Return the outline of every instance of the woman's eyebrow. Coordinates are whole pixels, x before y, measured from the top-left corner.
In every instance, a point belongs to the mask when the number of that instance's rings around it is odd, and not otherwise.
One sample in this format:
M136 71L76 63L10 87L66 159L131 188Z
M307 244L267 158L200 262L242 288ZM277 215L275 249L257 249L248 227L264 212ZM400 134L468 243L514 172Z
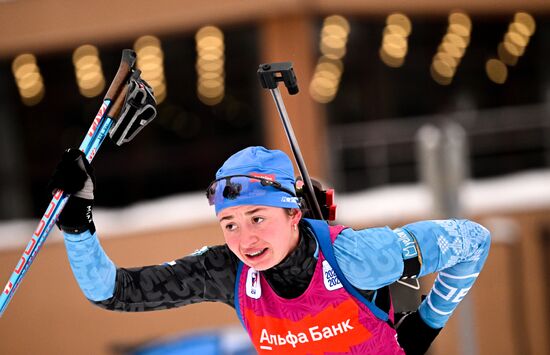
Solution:
M245 215L249 215L257 213L259 211L265 210L265 208L261 207L257 207L259 208L255 208L249 211L245 212Z
M225 216L220 219L219 222L221 222L225 220L229 220L234 218L234 216L232 215L227 215L229 216Z

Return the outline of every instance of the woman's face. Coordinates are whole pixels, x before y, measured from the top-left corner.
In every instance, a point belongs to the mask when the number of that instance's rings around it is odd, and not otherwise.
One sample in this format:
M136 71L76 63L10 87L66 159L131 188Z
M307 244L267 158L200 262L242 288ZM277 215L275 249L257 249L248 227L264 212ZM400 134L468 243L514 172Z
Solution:
M299 234L297 225L301 217L301 211L297 209L295 214L290 216L284 208L252 205L243 205L224 209L217 216L226 242L231 251L242 261L249 266L257 270L266 270L280 263L298 244Z

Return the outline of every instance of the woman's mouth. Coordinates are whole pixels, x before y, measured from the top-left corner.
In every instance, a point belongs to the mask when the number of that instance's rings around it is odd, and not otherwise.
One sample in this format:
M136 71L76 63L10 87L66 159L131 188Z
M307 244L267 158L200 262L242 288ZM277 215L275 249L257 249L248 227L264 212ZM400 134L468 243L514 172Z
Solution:
M249 258L256 258L262 255L266 250L267 252L267 248L266 248L250 253L245 253L245 255Z

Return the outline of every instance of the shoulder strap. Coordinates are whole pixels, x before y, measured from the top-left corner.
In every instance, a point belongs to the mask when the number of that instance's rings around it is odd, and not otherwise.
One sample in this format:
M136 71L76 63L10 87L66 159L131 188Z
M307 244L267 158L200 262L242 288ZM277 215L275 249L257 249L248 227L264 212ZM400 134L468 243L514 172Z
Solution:
M234 302L235 310L240 321L243 327L246 329L240 307L240 299L239 301L240 295L239 291L240 287L239 287L241 280L242 270L244 266L243 262L239 260L237 268L235 283L234 292Z
M303 219L313 230L315 236L319 243L322 253L335 272L346 291L366 305L375 316L385 322L388 322L388 314L382 310L359 293L357 289L346 279L336 260L330 235L329 227L326 221L310 219Z

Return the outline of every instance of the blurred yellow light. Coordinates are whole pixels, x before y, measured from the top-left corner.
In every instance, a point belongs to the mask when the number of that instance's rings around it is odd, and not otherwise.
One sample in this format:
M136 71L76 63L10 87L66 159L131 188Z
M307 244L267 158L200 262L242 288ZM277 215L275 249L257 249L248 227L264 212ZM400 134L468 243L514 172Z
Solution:
M100 55L99 54L98 48L92 45L87 44L81 46L74 50L72 57L73 63L76 66L78 62L85 57L89 57L96 58ZM90 59L86 59L84 60L88 60Z
M437 63L435 62L434 61L430 67L430 74L433 80L437 83L441 85L447 85L451 84L453 77L454 76L444 76L439 72L438 72L436 67L433 64Z
M103 91L104 87L105 86L99 85L89 89L80 89L80 93L85 97L91 98L96 96L100 94Z
M215 77L215 78L199 80L198 86L203 88L206 89L218 90L223 87L224 81L222 77Z
M155 98L159 99L158 98L158 96L161 96L165 94L166 92L166 86L164 82L157 83L154 88L154 92Z
M162 50L161 47L153 46L146 46L137 51L136 50L137 57L137 61L143 60L146 58L158 58L158 60L162 60L164 59L164 55Z
M438 48L438 51L447 53L453 57L457 59L461 59L464 54L465 50L464 48L460 48L453 43L447 42L442 42Z
M42 83L38 83L35 85L27 89L23 90L20 91L21 97L25 99L31 99L36 96L40 95L44 90L44 85L43 87Z
M196 65L196 69L199 75L202 75L202 73L210 72L219 73L223 73L224 71L224 62L220 60L216 61L203 61L199 62L199 60Z
M497 59L489 59L486 63L485 69L488 76L490 80L498 84L502 84L507 80L508 71L506 65L501 61Z
M94 55L84 55L79 58L75 61L73 61L73 65L74 64L76 69L79 70L82 68L87 68L85 67L92 65L90 66L100 67L100 60L98 56Z
M28 65L36 66L36 58L34 55L27 53L18 56L13 60L12 65L12 71L13 73L17 72L20 67Z
M75 69L75 73L80 93L86 97L93 97L99 95L105 87L105 80L103 75L98 48L88 43L77 48L73 52L72 59Z
M203 81L198 84L197 89L199 100L208 105L213 105L217 104L221 102L224 96L224 85L216 81Z
M17 72L15 74L17 85L20 86L25 85L25 82L30 81L34 81L42 78L41 77L41 76L36 65L34 65L31 67L23 66L19 68Z
M162 76L160 77L154 78L150 80L147 80L148 84L152 87L156 94L156 89L162 86L164 86L166 85L164 76Z
M25 53L17 56L12 63L12 71L15 78L22 102L26 105L31 106L40 102L44 96L44 92L45 92L43 80L36 62L36 57L29 53Z
M165 85L158 90L158 94L157 92L154 93L157 105L163 102L167 96L167 92L166 87Z
M337 85L332 81L321 78L314 78L310 84L309 88L310 96L317 102L325 104L333 100L337 92Z
M506 64L510 66L512 66L516 65L518 60L518 56L511 54L505 47L503 42L500 42L497 48L498 55L500 60Z
M212 26L206 26L201 28L196 32L195 36L195 40L198 46L214 46L221 45L223 42L224 36L222 31L218 27Z
M386 19L386 24L389 25L395 25L401 27L405 33L405 37L409 36L411 32L412 28L411 22L407 16L401 13L394 13L389 15Z
M34 63L25 63L27 64L23 64L19 65L14 73L15 79L19 80L32 73L38 73L38 68L36 64Z
M338 82L324 77L323 77L318 76L313 79L311 84L313 88L314 88L316 92L326 96L330 95L334 95L336 93L338 86Z
M224 52L225 48L223 32L218 28L214 26L206 26L199 29L195 35L197 58L195 66L197 73L197 95L200 101L207 105L215 105L222 101L225 89L224 70L225 57Z
M91 81L99 82L102 78L103 76L101 72L97 71L78 71L77 73L77 77L78 85L81 86L85 85Z
M434 57L434 61L437 60L447 63L450 67L455 68L456 68L459 62L459 60L448 53L446 52L438 52Z
M453 23L448 25L448 33L453 33L459 36L464 38L466 40L470 35L470 31L468 28L461 24L457 23Z
M20 89L20 90L24 90L35 85L42 82L42 78L40 74L37 72L31 72L33 73L29 73L16 82L18 83L17 84Z
M166 98L166 84L164 74L164 53L162 49L161 41L157 36L147 35L139 38L134 42L134 46L137 56L137 66L141 71L141 78L147 82L152 88L157 104L159 104Z
M76 75L78 80L82 75L92 72L102 75L102 71L100 66L98 65L100 64L94 64L90 63L83 66L76 68Z
M326 104L331 102L334 99L335 95L325 96L322 95L318 93L310 86L310 94L311 96L314 100L315 101L322 104Z
M457 24L461 26L465 29L466 29L468 33L471 32L472 23L470 18L466 13L460 12L454 12L449 15L448 20L449 24Z
M349 33L348 29L345 28L339 25L333 24L331 25L327 25L322 28L321 35L322 37L329 36L334 36L346 40Z
M207 105L212 106L219 104L223 99L224 96L222 91L222 93L220 95L212 98L199 95L199 97L200 101Z
M141 73L141 75L142 79L146 81L149 85L153 86L152 82L160 81L164 81L164 71L162 70L157 70L155 71L145 71Z
M316 68L315 70L315 74L313 75L323 77L336 81L339 81L341 77L342 73L340 69L335 65L330 63L319 63Z
M383 36L390 34L394 35L398 35L402 37L406 38L408 34L407 33L403 28L397 25L391 24L393 25L389 25L385 26L383 33Z
M146 47L138 52L136 52L137 56L137 60L138 62L143 61L151 61L149 60L163 61L164 57L164 53L160 47L154 47L148 46L150 47Z
M407 48L407 42L405 38L401 36L394 34L388 34L383 37L383 44L389 44L394 47L399 48Z
M206 36L196 41L196 47L198 51L209 48L219 48L223 49L224 45L224 43L223 36L218 37L214 36Z
M390 67L397 68L402 66L404 62L404 55L400 56L393 56L388 54L384 49L384 47L381 47L379 51L379 55L381 59L386 65Z
M340 59L344 57L346 53L346 46L342 47L336 48L326 46L324 42L321 42L321 47L320 49L322 54L327 57L333 59Z
M216 58L223 58L224 56L224 46L222 45L223 46L211 47L197 47L197 51L198 57L202 57L208 55L212 56Z
M517 47L523 48L527 46L529 39L529 37L525 37L520 34L516 32L507 32L504 38L504 42L509 42L513 44Z
M382 50L390 56L396 58L404 58L407 52L407 46L406 42L403 42L389 39L388 40L386 36L384 42L383 40ZM399 38L401 37L396 37Z
M21 69L16 73L16 83L18 87L24 87L35 81L42 80L41 74L39 72L37 67L34 68L30 70L25 70L22 74Z
M137 63L137 67L143 72L154 71L159 71L157 70L163 71L163 61L151 58L149 59L144 61L140 61Z
M138 53L137 64L138 68L145 65L152 63L155 63L159 65L163 65L164 58L161 56L150 54L148 54L141 56Z
M348 20L342 16L338 15L333 15L326 17L324 20L323 26L329 26L334 25L339 27L343 29L346 33L350 33L350 26Z
M318 60L318 66L322 66L329 65L334 67L340 72L344 71L343 70L343 64L341 60L337 59L331 59L324 56L321 56Z
M513 43L508 41L506 41L502 42L503 45L503 49L512 55L518 57L523 55L524 53L525 47L519 47L514 44Z
M514 15L514 22L517 22L524 25L527 29L529 33L529 36L532 36L534 34L536 27L536 23L534 18L529 14L525 12L519 12Z
M45 93L45 89L43 85L40 88L41 90L34 94L30 96L21 96L22 101L25 105L29 106L33 106L39 103L43 98Z
M448 63L444 61L439 59L435 59L432 63L432 68L433 66L434 71L443 77L450 78L454 76L455 72L455 67L452 66Z
M79 88L82 95L88 97L93 97L98 95L104 90L105 86L105 81L102 76L98 82L94 83L94 85L84 86L80 86Z
M22 97L24 97L28 98L36 95L42 90L44 86L42 80L41 79L27 82L25 86L19 86L19 91Z
M160 48L161 46L161 42L159 38L155 36L150 35L146 35L138 38L134 43L134 51L139 52L146 47L156 47Z
M200 98L207 99L208 102L201 100L205 103L209 104L213 101L210 100L215 100L219 102L220 102L223 97L225 93L224 90L224 85L222 84L218 84L214 86L207 86L200 84L197 87L197 93L199 97ZM216 99L220 99L219 101Z
M511 32L517 33L520 35L524 37L530 37L531 34L529 30L526 25L518 22L514 22L509 24L508 31Z
M144 72L150 72L163 71L163 66L161 62L156 62L150 61L152 62L149 62L139 65L140 70L141 70Z
M443 42L449 42L453 44L459 48L463 49L467 47L467 43L465 39L462 37L454 33L448 33L443 37Z
M207 52L207 53L201 55L197 58L199 59L206 62L211 61L217 61L221 59L222 61L224 58L224 56L222 56L218 55L220 54Z
M346 48L347 40L350 30L350 26L348 20L339 15L333 15L325 18L321 32L321 38L319 46L322 55L319 59L309 86L310 96L316 101L320 103L326 103L333 99L337 91L343 68L341 60L346 54ZM326 98L326 91L329 86L331 98Z
M224 79L223 73L215 72L204 72L198 77L199 82L202 81L206 80L211 81L217 81L221 83L223 83Z
M321 41L325 46L330 48L339 49L343 47L345 47L346 43L345 39L341 37L333 35L329 35L322 37Z

